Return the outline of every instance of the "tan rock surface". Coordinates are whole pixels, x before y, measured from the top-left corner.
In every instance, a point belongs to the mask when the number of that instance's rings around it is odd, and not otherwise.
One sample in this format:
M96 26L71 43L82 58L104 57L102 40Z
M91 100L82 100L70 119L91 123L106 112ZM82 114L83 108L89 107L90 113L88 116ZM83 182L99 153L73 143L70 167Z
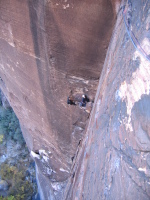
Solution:
M78 145L84 134L84 131L89 115L77 106L71 106L67 105L67 98L71 91L75 94L79 94L80 98L84 92L88 95L90 99L94 99L98 81L102 68L106 52L112 32L116 17L116 10L118 6L118 1L101 0L99 1L95 0L91 1L87 0L79 1L70 0L66 1L54 0L27 0L23 1L13 0L0 0L0 86L19 119L25 139L29 148L34 154L39 174L43 173L46 180L56 182L65 181L70 175L70 170ZM44 150L44 154L40 155L41 160L38 160L39 156L39 150ZM52 193L55 192L56 187L52 187ZM42 180L39 185L44 188ZM46 199L47 195L45 191L45 197L42 197ZM58 193L59 199L62 196ZM38 180L42 179L42 175Z
M150 5L150 1L123 1L121 7L111 42L107 54L104 66L100 80L93 109L90 120L85 139L72 173L71 183L68 187L67 199L98 200L102 199L113 200L129 200L133 199L142 200L146 200L150 199L150 111L150 30L147 30L147 20L149 17ZM137 47L134 47L130 38L126 31L125 24L123 18L123 8L125 8L124 12L126 21L129 27L131 38L133 37L132 30L138 40L134 40ZM147 57L143 56L147 53Z

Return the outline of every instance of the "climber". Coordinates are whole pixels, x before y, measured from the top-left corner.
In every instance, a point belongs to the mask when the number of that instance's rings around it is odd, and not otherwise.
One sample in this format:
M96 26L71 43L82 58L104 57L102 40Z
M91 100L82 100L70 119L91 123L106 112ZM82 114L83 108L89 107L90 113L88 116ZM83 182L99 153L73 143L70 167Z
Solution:
M77 105L76 104L71 97L68 97L67 100L67 104L73 105Z
M89 100L87 96L86 95L82 95L82 100L79 105L80 105L80 109L82 107L86 107L86 102L89 102Z

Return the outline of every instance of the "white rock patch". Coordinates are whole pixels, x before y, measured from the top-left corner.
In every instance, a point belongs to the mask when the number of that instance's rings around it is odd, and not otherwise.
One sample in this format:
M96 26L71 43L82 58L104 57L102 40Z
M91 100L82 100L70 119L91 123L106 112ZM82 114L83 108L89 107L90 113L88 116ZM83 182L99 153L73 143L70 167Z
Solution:
M62 168L60 168L60 171L69 173L70 172Z
M31 150L30 154L33 158L37 158L40 159L40 156L32 151Z
M139 67L134 73L133 71L131 83L129 84L128 85L126 81L122 82L120 88L116 92L115 97L117 101L121 99L122 101L125 100L126 102L127 108L128 120L125 122L126 130L133 131L133 128L131 124L131 111L135 103L138 102L143 94L149 95L150 93L150 63L139 51L135 51L133 60L134 59L135 61L137 57L140 57L141 62ZM145 38L142 43L142 47L147 54L148 56L150 53L150 43L148 39L149 38Z

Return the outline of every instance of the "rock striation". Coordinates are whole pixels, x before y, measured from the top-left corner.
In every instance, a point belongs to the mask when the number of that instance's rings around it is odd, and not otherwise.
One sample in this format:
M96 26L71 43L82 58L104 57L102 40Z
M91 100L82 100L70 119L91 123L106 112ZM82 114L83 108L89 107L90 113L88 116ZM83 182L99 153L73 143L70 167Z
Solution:
M34 0L18 1L0 0L0 86L2 90L16 114L20 122L21 128L25 139L32 156L35 159L37 171L37 179L39 182L39 188L41 188L41 198L44 199L62 198L63 193L68 177L70 177L72 163L79 148L79 144L83 137L85 128L89 117L89 113L82 110L77 106L71 106L67 105L67 98L71 91L73 96L77 101L81 101L81 96L84 92L93 102L97 87L98 82L115 21L119 1L103 0L98 1L96 0L91 1L87 0L80 1L68 0Z

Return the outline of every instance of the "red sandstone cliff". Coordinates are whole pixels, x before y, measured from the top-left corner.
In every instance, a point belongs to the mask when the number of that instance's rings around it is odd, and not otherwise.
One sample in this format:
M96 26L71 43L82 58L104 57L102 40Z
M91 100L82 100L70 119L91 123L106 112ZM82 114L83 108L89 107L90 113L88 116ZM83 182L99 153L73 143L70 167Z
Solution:
M116 24L106 57L97 92L94 107L91 115L87 133L76 163L73 170L73 178L70 179L70 186L68 183L68 188L67 199L98 200L102 199L121 200L131 200L135 199L142 200L146 200L150 199L150 1L123 1L121 5Z
M74 157L79 144L84 134L84 131L89 114L77 106L71 106L67 105L67 98L71 90L74 96L80 101L82 93L86 93L91 100L94 99L97 87L98 81L102 68L112 31L116 18L116 3L109 0L92 1L86 0L80 1L66 0L62 1L58 0L29 0L21 1L15 0L11 1L7 0L0 0L0 86L19 119L25 140L31 153L35 158L37 169L37 178L39 181L39 188L41 188L41 195L43 199L47 198L54 195L61 199L61 192L66 183L67 178L70 177L70 172ZM57 182L62 183L57 187Z
M1 0L0 5L0 86L17 115L19 119L25 139L37 166L37 178L42 199L125 199L149 199L149 149L150 145L149 119L150 115L149 104L149 64L134 48L126 32L122 16L122 6L119 11L118 18L103 69L102 68L113 27L115 23L119 2L106 0L80 1L66 0L62 1L48 0L5 1ZM140 44L149 55L149 15L150 3L146 1L134 0L130 6L126 6L130 28L135 32ZM90 99L94 99L101 70L102 73L93 110L90 119L86 135L84 131L89 118L89 114L77 106L68 106L66 101L71 89L75 97L80 99L82 94L86 93ZM81 141L84 134L85 140L80 151ZM79 151L76 159L75 154Z

